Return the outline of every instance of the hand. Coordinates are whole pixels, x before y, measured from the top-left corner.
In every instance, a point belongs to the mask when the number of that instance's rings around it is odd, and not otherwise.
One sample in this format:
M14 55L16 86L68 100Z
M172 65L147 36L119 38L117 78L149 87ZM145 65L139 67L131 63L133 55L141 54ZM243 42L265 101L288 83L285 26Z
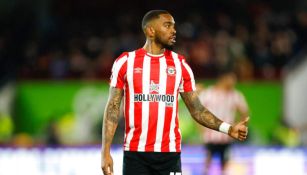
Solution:
M230 126L229 135L230 136L238 140L242 141L246 140L248 132L248 128L247 126L249 119L249 117L246 118L235 125L231 127Z
M111 153L105 154L102 153L101 163L101 167L104 175L113 175L113 160L110 154Z

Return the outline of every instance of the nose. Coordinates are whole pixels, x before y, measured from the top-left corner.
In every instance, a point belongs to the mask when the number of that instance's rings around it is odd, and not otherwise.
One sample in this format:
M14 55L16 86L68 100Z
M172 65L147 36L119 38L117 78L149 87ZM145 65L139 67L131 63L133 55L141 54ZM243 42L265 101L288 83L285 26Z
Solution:
M172 32L174 34L176 34L176 30L174 26Z

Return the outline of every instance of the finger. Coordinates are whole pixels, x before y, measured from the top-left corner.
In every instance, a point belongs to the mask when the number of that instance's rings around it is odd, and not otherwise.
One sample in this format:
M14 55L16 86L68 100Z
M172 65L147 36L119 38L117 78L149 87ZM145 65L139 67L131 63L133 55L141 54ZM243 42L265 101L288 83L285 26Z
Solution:
M247 137L239 136L239 140L242 141L244 141L246 138Z
M245 125L246 127L249 121L250 117L246 117L242 122L241 120L241 124Z
M246 130L244 131L239 131L239 134L247 135L248 133L248 131Z
M246 134L247 132L247 130L239 130L239 134Z
M110 166L110 171L113 175L113 163L111 163Z
M245 135L239 135L239 138L245 138L245 140L247 136Z
M108 166L107 171L108 174L111 174L111 170L110 166Z
M239 135L239 138L245 138L247 136L243 135Z
M239 133L240 136L247 136L247 133Z
M108 164L107 166L106 166L102 168L103 170L104 175L111 175L110 168Z
M238 137L245 140L247 137L246 135L241 135Z

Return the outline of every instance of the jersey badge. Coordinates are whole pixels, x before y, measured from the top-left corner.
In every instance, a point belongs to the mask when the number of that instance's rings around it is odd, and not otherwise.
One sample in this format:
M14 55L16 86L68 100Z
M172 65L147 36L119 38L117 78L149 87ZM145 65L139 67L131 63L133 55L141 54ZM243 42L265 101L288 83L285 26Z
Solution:
M171 76L174 76L176 74L176 70L175 67L171 66L170 66L168 67L167 68L167 74Z

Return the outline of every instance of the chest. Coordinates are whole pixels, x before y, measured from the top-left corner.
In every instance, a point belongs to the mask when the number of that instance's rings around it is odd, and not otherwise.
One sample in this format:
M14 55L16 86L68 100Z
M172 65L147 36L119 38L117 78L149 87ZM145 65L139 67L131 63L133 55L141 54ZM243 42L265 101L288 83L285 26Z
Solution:
M180 64L173 60L169 60L165 58L154 58L147 57L143 58L137 58L131 63L128 62L127 77L127 84L134 89L135 92L144 93L144 91L148 93L158 93L162 91L166 91L168 89L174 89L176 85L176 81L180 81L181 77L181 69Z

